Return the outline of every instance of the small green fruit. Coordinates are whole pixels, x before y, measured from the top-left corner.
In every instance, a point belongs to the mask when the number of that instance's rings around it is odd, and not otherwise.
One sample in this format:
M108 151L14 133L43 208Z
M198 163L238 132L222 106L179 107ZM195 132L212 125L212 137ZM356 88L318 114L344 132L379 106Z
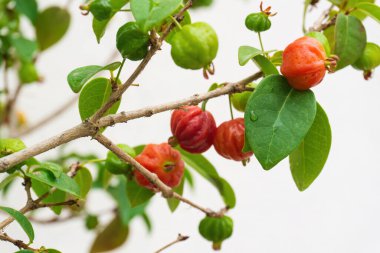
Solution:
M239 111L241 112L245 112L246 105L252 93L253 92L247 91L240 93L236 93L231 96L231 100L234 108Z
M143 59L147 54L150 42L149 34L142 32L136 22L129 22L119 28L116 36L117 48L123 57L131 60L136 61Z
M39 76L37 70L35 66L32 62L22 62L18 73L19 74L19 78L22 84L26 84L35 82L39 81Z
M364 77L367 79L371 77L371 73L373 69L380 65L380 48L377 44L369 42L368 42L361 57L352 65L354 68L365 71L364 72Z
M93 14L94 18L100 21L108 19L112 16L112 7L109 1L107 0L94 0L90 5L89 7L89 11Z
M172 44L171 54L174 61L177 65L183 68L197 70L206 67L212 63L215 58L217 54L218 48L218 40L217 35L212 27L206 23L200 22L195 23L183 26L181 30L174 35L171 42Z
M261 12L259 13L254 13L250 14L246 17L245 24L248 29L252 31L259 32L263 32L269 30L271 26L271 22L267 14Z
M222 242L231 236L233 232L233 221L230 217L226 216L220 217L210 217L206 216L203 220L202 219L199 225L199 231L202 236L207 240L213 242L213 249L216 250L220 250Z
M106 162L105 165L108 171L112 174L123 174L127 175L131 171L132 167L130 164L124 162L117 157L113 152L109 151L107 154ZM134 157L136 156L135 150L129 146L124 144L119 144L118 147L131 156Z

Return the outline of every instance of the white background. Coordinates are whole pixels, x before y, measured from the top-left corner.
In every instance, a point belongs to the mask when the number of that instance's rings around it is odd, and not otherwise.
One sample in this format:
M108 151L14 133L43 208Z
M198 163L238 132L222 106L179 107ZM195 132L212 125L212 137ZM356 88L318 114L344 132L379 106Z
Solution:
M292 180L287 159L270 171L264 171L255 159L246 167L219 157L213 149L205 154L236 190L237 207L228 214L234 218L235 226L233 237L224 243L222 252L291 253L331 253L380 252L380 167L378 162L380 147L379 117L380 101L380 73L376 73L373 79L367 82L363 80L361 73L348 68L333 75L327 75L322 84L313 89L318 100L329 115L333 134L333 142L330 156L323 172L310 188L300 194ZM244 28L245 15L258 10L259 0L220 0L211 8L193 12L193 21L208 21L219 34L220 48L216 61L216 75L209 81L204 80L200 71L186 71L175 66L170 57L170 47L166 45L153 59L142 76L138 78L139 88L132 87L124 97L120 110L128 110L173 100L206 91L212 82L236 81L256 72L253 63L241 68L237 61L237 50L240 45L259 46L256 36ZM80 1L74 1L70 6L72 23L68 34L61 43L46 51L40 59L38 66L45 79L45 83L24 88L19 108L26 112L31 123L37 121L73 96L66 82L67 73L77 67L92 64L104 64L115 46L115 32L127 19L125 14L119 14L99 46L91 32L91 16L82 16L78 8ZM203 214L182 204L175 214L170 213L163 198L156 196L148 211L154 221L154 231L150 236L140 220L136 219L131 225L131 235L127 244L114 252L152 252L175 238L178 232L189 236L189 240L173 247L165 252L211 252L211 244L198 236L197 225ZM281 1L266 1L265 6L271 4L278 13L272 20L272 30L263 34L266 49L282 49L289 43L302 35L301 24L303 0ZM36 225L36 240L34 245L45 245L56 248L65 253L86 253L95 235L85 230L82 221L75 220L64 224L47 226ZM108 129L105 133L115 142L133 144L165 142L170 135L169 123L170 113L166 112L147 119L140 119ZM33 144L72 126L80 121L77 109L74 105L59 119L24 139L27 145ZM201 178L196 177L196 191L186 188L185 196L207 207L218 209L224 205L215 189ZM227 98L223 97L209 102L208 108L215 116L218 124L229 119ZM103 147L87 138L73 142L69 149L105 155L106 151ZM94 211L107 209L113 206L113 202L102 194L94 192L89 199L89 208ZM14 191L5 199L0 200L0 204L19 208L24 202L24 192L19 184L19 191ZM365 20L369 41L380 43L379 25L371 20ZM14 238L27 239L16 223L5 230ZM324 3L310 15L309 26L328 5ZM8 243L0 242L0 253L9 253L17 250ZM122 76L125 79L137 64L128 62ZM66 1L40 1L43 7L54 3L65 5ZM43 157L54 155L53 150ZM50 217L51 213L47 211L45 217Z

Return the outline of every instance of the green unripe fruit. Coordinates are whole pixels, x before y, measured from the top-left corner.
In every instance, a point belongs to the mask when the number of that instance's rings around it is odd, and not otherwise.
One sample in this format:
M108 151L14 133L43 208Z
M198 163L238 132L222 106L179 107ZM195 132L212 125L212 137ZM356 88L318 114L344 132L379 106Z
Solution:
M380 65L380 47L374 43L367 43L363 53L361 57L353 64L353 67L360 70L368 71L373 69Z
M105 20L110 18L112 14L112 7L109 1L107 0L95 0L90 4L89 9L89 11L93 14L94 18L100 21Z
M119 28L116 38L116 44L117 48L123 57L131 60L136 61L143 59L147 54L150 42L149 34L142 32L136 22L129 22Z
M175 27L175 28L171 30L171 31L165 39L165 41L169 43L170 44L172 44L172 40L174 36L177 32L181 31L179 27ZM191 17L189 12L187 10L184 14L184 18L183 19L180 23L180 25L184 26L190 24L191 24Z
M129 164L119 159L113 152L109 151L107 154L107 156L105 165L107 170L112 174L125 174L125 175L131 172L132 166ZM136 156L135 150L129 146L124 144L119 144L118 147L131 156L134 157Z
M233 107L237 110L241 112L245 112L246 105L252 93L253 92L247 91L240 93L236 93L231 96L231 99Z
M30 62L22 62L18 74L19 74L19 78L22 84L26 84L31 83L38 81L39 81L39 76L36 68L34 64Z
M183 68L188 69L192 69L194 70L203 68L211 64L215 58L217 54L218 48L218 40L217 35L212 27L206 23L200 22L195 23L183 26L181 30L174 35L171 42L172 44L171 54L174 61L177 65Z
M245 24L248 29L252 31L259 32L263 32L269 30L271 26L271 22L267 14L261 12L259 13L254 13L250 14L246 17Z
M192 7L196 8L201 7L205 7L210 6L213 2L213 0L193 0Z
M231 236L233 232L233 221L230 217L226 216L220 217L209 217L207 216L200 222L199 227L199 231L202 236L207 240L213 242L213 249L216 250L220 250L222 242Z

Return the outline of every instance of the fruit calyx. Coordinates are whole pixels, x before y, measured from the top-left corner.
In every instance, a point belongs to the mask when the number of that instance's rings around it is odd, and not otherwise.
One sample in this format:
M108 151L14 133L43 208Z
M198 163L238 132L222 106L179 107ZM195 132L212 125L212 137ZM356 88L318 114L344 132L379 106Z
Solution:
M339 57L336 55L331 55L330 57L325 60L325 65L326 69L328 72L329 73L334 73L337 65L338 60L339 62Z

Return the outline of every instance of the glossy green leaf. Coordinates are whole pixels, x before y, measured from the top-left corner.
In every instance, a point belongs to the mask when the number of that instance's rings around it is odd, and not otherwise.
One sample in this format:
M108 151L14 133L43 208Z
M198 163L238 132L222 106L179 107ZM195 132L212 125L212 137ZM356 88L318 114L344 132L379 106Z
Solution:
M123 7L128 3L129 3L129 0L110 0L111 6L112 6L114 10L118 11L119 10Z
M330 45L328 40L325 35L321 32L310 32L305 35L312 38L314 38L320 42L323 46L325 50L327 56L330 56L331 52Z
M112 18L113 16L109 19L108 19L100 21L94 18L93 19L92 25L93 31L96 37L98 43L100 43L101 38L104 36L107 26Z
M275 66L281 66L283 62L283 51L276 51L270 58L271 63Z
M376 1L374 0L348 0L347 3L344 3L344 9L345 11L349 11L350 15L357 17L358 19L363 20L367 17L367 14L361 10L355 8L358 4L363 3L373 3Z
M363 2L365 3L360 3L355 6L356 8L364 13L368 16L369 16L379 23L380 23L380 8L378 5L371 3L367 3Z
M341 69L355 62L362 54L364 50L366 43L366 33L365 29L360 20L355 17L351 16L346 16L343 14L339 14L337 18L335 29L335 47L334 52L339 58L338 64L336 70Z
M136 207L147 202L148 201L154 196L154 192L137 184L134 180L131 180L127 182L126 191L127 191L127 195L131 208Z
M153 231L152 230L152 223L150 217L146 214L148 213L143 212L145 213L141 214L141 216L143 220L144 224L145 224L148 231L149 232Z
M245 65L254 57L263 53L262 51L256 48L248 46L240 46L239 49L238 55L240 67Z
M253 58L253 59L256 64L261 70L264 74L264 76L274 75L279 73L276 67L271 62L271 61L266 58L267 57L260 55L258 55Z
M94 253L107 252L118 248L124 244L128 238L129 232L128 226L124 226L119 216L116 216L96 237L91 247L90 253Z
M256 157L264 169L269 170L286 157L300 144L310 128L314 120L316 112L316 103L314 95L312 91L298 91L290 87L285 77L278 75L271 75L262 80L248 101L245 113L245 126L248 143L253 150Z
M67 10L59 7L53 6L55 7L50 7L41 12L37 17L36 24L36 35L40 50L45 50L60 41L67 31L69 27L70 23L70 15Z
M289 156L290 166L293 178L299 190L302 191L306 190L320 174L327 160L331 145L331 130L328 118L322 107L318 103L317 108L317 112L313 124L302 142Z
M37 18L38 12L38 6L36 0L16 0L15 3L15 9L20 13L24 15L34 24L35 24Z
M80 194L81 198L85 199L87 195L91 188L92 184L92 176L90 172L87 168L83 167L81 167L81 168L77 173L74 178L80 189Z
M27 147L25 145L20 139L0 139L0 153L5 155L6 154L10 154L12 153L17 152Z
M89 79L101 71L106 70L113 71L119 68L121 64L121 62L115 62L110 64L103 67L102 66L94 65L86 66L77 68L70 72L67 77L67 82L68 80L69 85L73 92L78 93L86 83Z
M112 90L111 84L109 79L103 78L96 78L87 83L87 85L83 89L80 94L79 101L79 105L78 103L80 115L82 120L85 120L89 118L105 104L108 100L111 94ZM106 115L116 113L118 108L120 104L120 100L112 106L105 114Z
M42 200L42 203L58 203L62 202L66 200L66 193L60 190L55 190L54 192L50 193L47 197ZM32 179L32 188L35 193L39 197L45 194L50 191L52 187L46 184L34 179ZM61 212L63 208L62 206L53 206L49 208L56 214L59 215Z
M21 60L25 61L30 62L32 61L37 50L38 46L36 42L25 38L20 36L16 36L18 37L14 37L10 40Z
M236 200L234 192L232 188L227 181L220 177L214 166L202 155L198 154L192 154L185 151L179 148L177 148L181 153L183 161L190 167L192 168L207 180L213 184L217 189L222 197L226 205L232 208L236 206Z
M77 197L81 197L80 194L80 189L78 185L75 181L75 180L63 173L58 177L54 178L51 173L50 173L43 170L32 173L26 173L27 176L42 183L44 183L50 186L55 187L58 189L71 194Z
M180 201L178 199L174 198L170 198L168 199L167 200L168 206L172 213L173 212L179 207ZM174 188L173 191L177 193L182 196L183 195L184 187L185 177L183 177L180 183L180 185Z
M194 189L195 184L194 183L193 175L192 174L189 170L189 169L185 167L184 177L191 189Z
M0 205L0 210L4 211L5 212L14 218L17 222L22 228L27 235L29 239L30 243L32 243L34 239L34 231L32 225L28 219L20 212L12 208L1 206Z
M44 162L46 163L41 163L37 166L34 169L33 167L33 172L38 172L36 171L44 170L51 173L54 178L59 178L63 172L63 171L62 167L57 164L49 162Z
M91 1L89 6L89 10L97 20L104 20L109 19L112 15L112 5L111 5L109 0L94 0L92 1Z
M182 0L131 0L131 8L134 18L135 16L136 21L142 30L146 32L152 29L153 27L161 25L163 21L175 12L182 2Z

